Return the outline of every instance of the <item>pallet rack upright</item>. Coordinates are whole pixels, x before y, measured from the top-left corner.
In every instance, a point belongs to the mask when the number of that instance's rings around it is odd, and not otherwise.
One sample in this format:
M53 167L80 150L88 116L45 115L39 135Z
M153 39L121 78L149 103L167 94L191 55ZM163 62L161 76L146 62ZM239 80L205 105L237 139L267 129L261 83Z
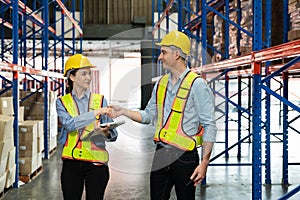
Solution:
M19 156L18 151L19 147L18 118L19 103L39 91L43 91L44 97L44 158L49 159L49 118L48 114L49 108L49 90L58 91L61 96L64 92L64 77L62 76L64 59L67 52L74 53L77 51L82 52L82 41L83 37L82 26L82 19L83 1L81 0L76 4L75 0L68 1L60 0L34 0L29 2L25 0L21 1L13 0L0 0L0 25L1 29L0 36L1 43L0 62L0 72L5 74L0 76L3 90L0 91L0 95L12 89L14 108L14 144L16 147L16 174L19 174L18 162ZM34 89L34 91L22 99L19 99L19 89L21 85L24 90ZM72 36L69 41L65 39L65 35L72 30ZM66 29L65 24L69 21L73 24L70 29ZM58 24L61 24L61 34L57 35ZM78 10L80 18L75 20L75 11ZM18 176L16 176L14 187L19 187L18 182ZM5 75L9 73L13 74L11 80ZM75 37L75 31L79 31L79 39ZM56 11L61 11L61 16L57 18ZM79 50L76 48L76 41L79 40ZM67 5L71 4L71 12L67 9ZM50 60L50 53L53 54L53 60Z

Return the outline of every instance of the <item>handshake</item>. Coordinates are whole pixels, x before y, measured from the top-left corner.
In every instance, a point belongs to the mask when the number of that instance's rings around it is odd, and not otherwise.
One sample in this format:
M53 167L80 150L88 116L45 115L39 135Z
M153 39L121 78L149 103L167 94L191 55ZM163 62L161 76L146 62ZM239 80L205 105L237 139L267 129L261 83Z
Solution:
M120 116L125 114L126 110L126 109L116 105L109 105L109 106L102 108L100 108L96 110L94 110L94 113L95 117L100 115L103 114L107 115L111 118L116 118Z

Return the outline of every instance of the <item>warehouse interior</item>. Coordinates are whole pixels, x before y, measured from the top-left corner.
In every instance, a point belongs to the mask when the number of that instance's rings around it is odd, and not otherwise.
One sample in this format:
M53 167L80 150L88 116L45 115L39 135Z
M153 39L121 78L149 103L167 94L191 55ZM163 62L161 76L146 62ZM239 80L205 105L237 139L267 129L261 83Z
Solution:
M63 75L65 61L74 53L83 53L98 67L92 70L93 79L90 91L103 94L110 103L120 105L132 109L144 109L151 95L153 84L158 78L166 73L158 60L160 49L154 44L172 30L182 31L190 37L192 43L191 54L188 60L188 66L202 76L213 90L215 99L216 120L218 127L217 137L206 178L196 189L196 199L300 199L299 149L300 77L299 69L300 51L300 0L273 1L269 0L143 0L29 0L0 0L0 126L0 199L63 199L60 185L61 157L62 145L58 144L57 139L61 128L57 118L55 104L56 99L65 93L66 81ZM118 128L119 135L116 142L106 144L110 154L110 179L105 194L105 199L149 199L149 175L155 146L152 140L155 129L154 125L142 125L122 117L127 122ZM170 199L176 199L174 190Z

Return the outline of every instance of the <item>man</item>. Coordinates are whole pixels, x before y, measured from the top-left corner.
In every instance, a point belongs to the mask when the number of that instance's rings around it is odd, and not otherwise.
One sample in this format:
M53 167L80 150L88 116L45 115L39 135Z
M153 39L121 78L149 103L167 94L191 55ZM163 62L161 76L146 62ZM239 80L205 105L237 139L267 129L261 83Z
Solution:
M190 53L190 40L184 33L177 31L172 31L163 38L161 42L155 45L161 46L161 52L158 59L163 63L164 69L169 70L168 74L163 76L155 85L150 99L145 110L135 111L113 105L112 110L111 117L117 117L123 115L137 122L148 124L152 121L156 120L156 132L154 138L156 145L156 151L153 160L150 178L150 187L151 199L155 200L160 199L169 199L172 187L175 186L177 199L187 199L191 200L195 199L195 186L200 183L206 175L212 148L215 140L217 130L214 115L214 100L212 92L203 79L195 73L190 71L186 64L185 60ZM202 159L200 165L197 146L202 146Z

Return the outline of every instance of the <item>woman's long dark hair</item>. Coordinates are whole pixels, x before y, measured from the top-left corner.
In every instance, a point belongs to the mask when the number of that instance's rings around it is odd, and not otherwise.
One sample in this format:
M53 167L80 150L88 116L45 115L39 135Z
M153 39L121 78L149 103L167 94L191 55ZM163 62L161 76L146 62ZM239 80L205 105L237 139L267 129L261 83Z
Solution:
M77 69L73 69L75 70L70 70L72 71L68 72L69 73L67 81L66 89L65 93L67 94L72 92L73 88L73 82L70 78L70 74L71 75L75 76L77 71L79 70Z

